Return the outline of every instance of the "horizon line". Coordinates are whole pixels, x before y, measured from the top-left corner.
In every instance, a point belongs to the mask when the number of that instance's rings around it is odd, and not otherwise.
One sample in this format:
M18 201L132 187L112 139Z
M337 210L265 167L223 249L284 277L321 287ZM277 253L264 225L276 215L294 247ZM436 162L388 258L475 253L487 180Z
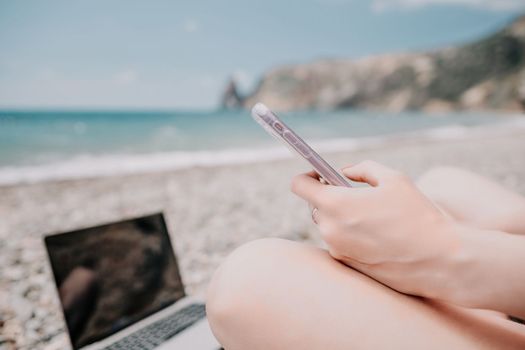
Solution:
M198 107L146 107L120 106L0 106L0 113L9 112L138 112L136 113L145 112L216 112L225 109L220 106L210 107L206 108Z

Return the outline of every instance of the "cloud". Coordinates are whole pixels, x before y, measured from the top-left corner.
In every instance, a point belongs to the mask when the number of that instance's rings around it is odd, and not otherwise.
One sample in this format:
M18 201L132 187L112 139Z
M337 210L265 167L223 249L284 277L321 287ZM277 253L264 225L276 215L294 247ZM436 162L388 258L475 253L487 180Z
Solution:
M182 22L182 30L188 33L192 33L198 31L200 27L199 22L194 19L190 18L187 19Z
M525 0L372 0L372 9L376 12L383 12L389 10L398 8L407 9L415 9L431 5L453 5L477 8L493 11L514 11L525 10Z
M116 73L118 74L115 74L112 80L117 84L122 85L128 85L132 84L137 81L139 77L137 72L134 70L128 69L130 70L126 70Z

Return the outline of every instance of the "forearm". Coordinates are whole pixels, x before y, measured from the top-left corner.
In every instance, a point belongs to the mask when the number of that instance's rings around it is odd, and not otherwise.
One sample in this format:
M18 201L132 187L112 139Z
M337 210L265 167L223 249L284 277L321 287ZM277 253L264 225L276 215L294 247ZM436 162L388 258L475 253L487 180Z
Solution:
M441 266L442 271L439 275L448 280L434 285L438 285L437 290L427 292L428 296L443 300L467 307L496 310L525 319L525 236L515 235L499 231L480 230L460 225L454 225L453 229L457 231L460 240L457 248Z

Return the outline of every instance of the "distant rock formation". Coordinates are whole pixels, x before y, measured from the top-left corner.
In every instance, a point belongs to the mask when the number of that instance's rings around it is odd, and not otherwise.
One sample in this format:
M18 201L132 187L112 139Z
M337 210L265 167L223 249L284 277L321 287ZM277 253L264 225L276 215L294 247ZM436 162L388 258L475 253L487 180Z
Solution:
M233 109L242 108L243 104L243 99L239 93L234 79L232 78L229 82L224 92L221 100L221 104L222 108L229 109Z
M229 85L225 95L228 105L251 107L256 101L263 101L276 110L321 109L335 109L349 107L379 109L392 111L413 110L441 111L463 109L482 109L523 111L525 107L525 16L522 16L503 29L484 39L462 46L442 49L431 52L383 55L356 60L344 59L327 59L310 63L279 67L265 74L254 92L244 98L239 97L233 83Z

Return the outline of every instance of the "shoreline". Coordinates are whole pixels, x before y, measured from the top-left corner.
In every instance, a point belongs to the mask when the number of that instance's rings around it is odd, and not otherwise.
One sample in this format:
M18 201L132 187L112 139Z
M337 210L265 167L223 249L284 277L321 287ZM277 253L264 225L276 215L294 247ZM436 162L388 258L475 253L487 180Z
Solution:
M142 175L163 172L169 172L200 167L212 168L218 166L224 166L242 164L249 164L290 159L294 156L282 145L276 143L269 147L249 148L236 148L211 151L177 151L136 154L120 154L95 156L91 155L78 155L71 159L39 165L4 166L0 168L0 187L47 182L84 179L142 174ZM334 153L353 152L384 147L401 143L452 141L487 136L491 137L507 133L511 134L521 130L525 130L525 118L515 118L474 126L467 126L455 124L412 131L373 136L368 136L356 138L340 138L312 141L312 147L322 153Z

